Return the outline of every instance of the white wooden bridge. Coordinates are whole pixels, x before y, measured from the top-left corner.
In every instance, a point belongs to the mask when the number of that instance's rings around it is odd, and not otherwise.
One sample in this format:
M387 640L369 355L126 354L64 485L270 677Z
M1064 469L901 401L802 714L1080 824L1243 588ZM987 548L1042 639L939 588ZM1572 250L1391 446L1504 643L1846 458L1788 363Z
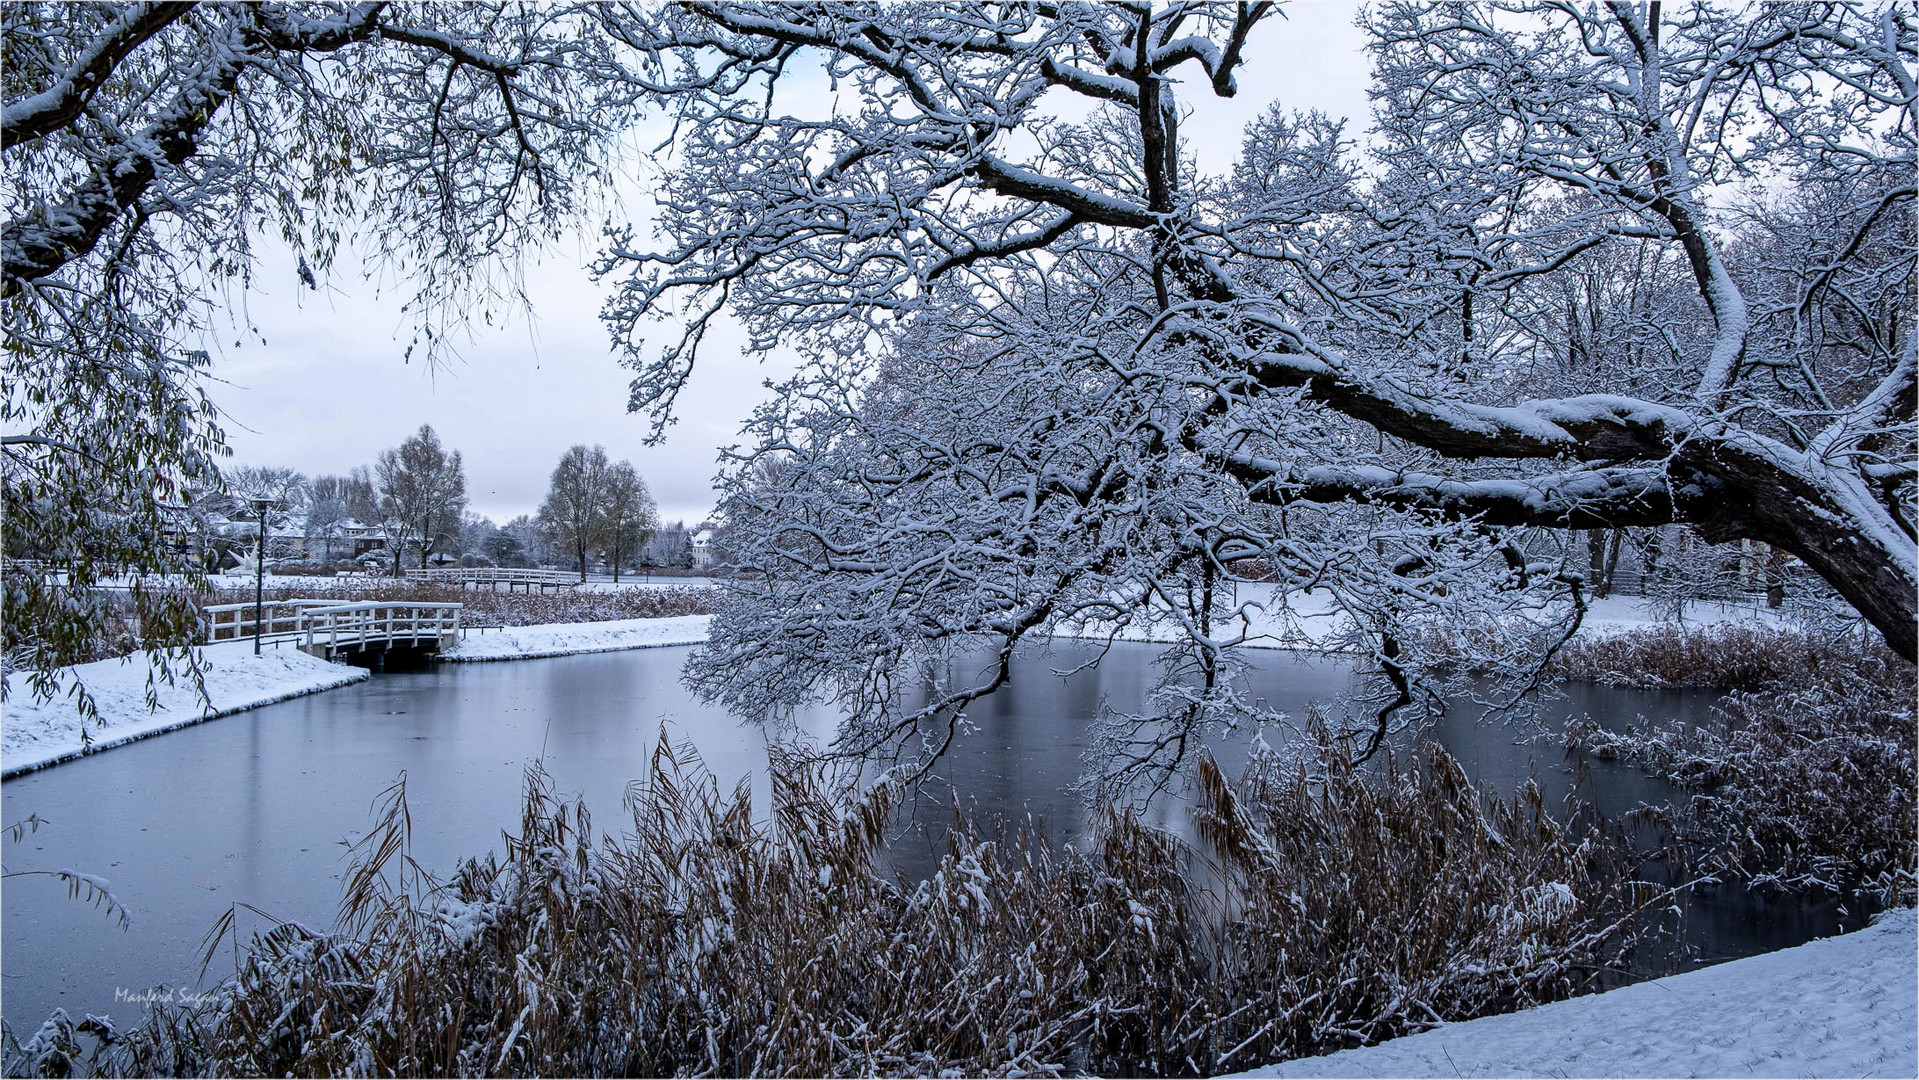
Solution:
M543 592L550 588L574 588L580 584L579 577L571 572L523 568L489 567L448 567L444 568L410 568L405 571L407 580L495 589L503 583L511 593L516 585L529 592L536 588Z
M357 654L382 654L394 648L436 653L458 641L462 603L373 601L353 602L318 599L271 600L260 604L257 625L262 642L282 643L291 641L307 653L329 660ZM252 640L256 627L254 603L212 605L204 609L209 619L208 643Z

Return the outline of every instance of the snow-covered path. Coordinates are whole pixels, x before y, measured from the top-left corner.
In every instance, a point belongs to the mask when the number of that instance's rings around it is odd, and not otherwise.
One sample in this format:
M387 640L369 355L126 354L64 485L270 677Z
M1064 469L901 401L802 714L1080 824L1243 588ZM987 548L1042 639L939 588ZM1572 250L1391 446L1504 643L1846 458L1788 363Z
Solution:
M1368 1047L1234 1074L1240 1077L1919 1077L1919 935L1913 909L1899 909L1858 932L1519 1013L1477 1019Z
M48 701L35 701L23 672L6 676L7 697L0 709L0 773L8 777L78 756L84 752L79 715L70 696L74 671L96 702L99 722L88 726L93 752L228 714L359 681L368 677L368 671L319 659L291 647L269 648L256 658L248 641L210 645L201 649L208 700L203 700L180 664L173 684L158 687L159 710L149 711L145 697L149 670L144 654L89 663L62 671L61 691Z

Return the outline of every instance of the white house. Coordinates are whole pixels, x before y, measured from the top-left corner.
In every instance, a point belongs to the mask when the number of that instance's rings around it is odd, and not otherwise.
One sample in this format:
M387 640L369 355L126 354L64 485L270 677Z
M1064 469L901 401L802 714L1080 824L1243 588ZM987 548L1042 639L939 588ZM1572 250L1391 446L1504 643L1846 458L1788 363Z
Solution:
M696 569L706 569L713 563L717 554L715 543L717 536L716 530L709 526L702 526L695 533L690 542L692 550L693 564Z

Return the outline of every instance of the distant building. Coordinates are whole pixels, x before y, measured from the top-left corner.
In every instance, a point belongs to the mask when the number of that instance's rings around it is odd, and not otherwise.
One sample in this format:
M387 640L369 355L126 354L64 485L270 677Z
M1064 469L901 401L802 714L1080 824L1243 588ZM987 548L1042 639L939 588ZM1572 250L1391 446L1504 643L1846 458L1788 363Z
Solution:
M691 540L694 569L707 569L714 563L719 553L715 543L717 536L716 530L709 526L702 526L696 531Z
M357 558L367 553L385 551L389 544L389 537L383 526L366 524L353 519L348 519L341 524L345 536L353 542L352 557Z

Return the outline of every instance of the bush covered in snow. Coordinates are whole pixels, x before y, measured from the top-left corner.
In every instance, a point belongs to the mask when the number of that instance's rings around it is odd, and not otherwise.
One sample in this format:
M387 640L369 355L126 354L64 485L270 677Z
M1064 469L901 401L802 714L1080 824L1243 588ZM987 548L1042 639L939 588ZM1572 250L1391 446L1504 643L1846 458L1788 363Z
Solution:
M1784 686L1734 692L1722 699L1716 724L1659 726L1646 733L1613 733L1579 721L1569 726L1568 745L1604 757L1626 758L1670 780L1691 796L1657 812L1710 868L1753 885L1868 895L1883 903L1913 904L1919 852L1919 816L1915 812L1915 688L1912 668L1896 660L1879 664L1861 656L1853 666L1821 662L1814 680L1803 669Z
M1085 851L1052 849L1025 832L992 840L962 823L935 875L914 885L883 870L884 837L901 789L885 782L845 809L812 766L777 760L771 820L755 820L747 784L724 797L709 774L663 742L651 775L630 788L625 836L597 833L581 805L556 801L545 775L531 771L520 831L503 856L468 862L442 886L410 862L403 786L390 792L384 822L361 844L336 934L286 924L253 939L235 978L197 1012L157 1012L90 1062L54 1037L9 1047L8 1071L245 1075L1207 1075L1241 1064L1342 1048L1576 993L1630 947L1634 911L1667 898L1619 873L1618 848L1594 828L1555 822L1530 784L1510 801L1482 798L1444 751L1365 770L1335 758L1308 768L1262 759L1235 785L1206 762L1199 778L1200 851L1121 813L1108 813Z

